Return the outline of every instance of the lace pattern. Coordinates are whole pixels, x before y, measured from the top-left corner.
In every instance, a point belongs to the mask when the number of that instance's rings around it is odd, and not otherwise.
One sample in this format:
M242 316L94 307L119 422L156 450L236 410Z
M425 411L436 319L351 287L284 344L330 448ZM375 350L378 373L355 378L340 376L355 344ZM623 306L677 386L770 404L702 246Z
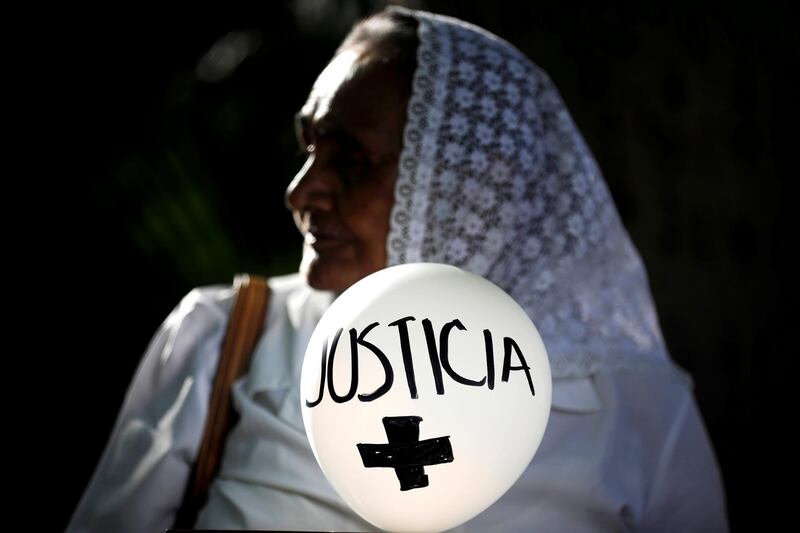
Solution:
M528 313L539 330L549 354L553 378L586 376L605 368L671 368L662 336L643 263L623 225L601 173L550 78L512 45L476 26L448 17L393 7L418 19L417 69L414 75L389 234L387 266L412 262L440 262L454 265L487 278L508 292Z

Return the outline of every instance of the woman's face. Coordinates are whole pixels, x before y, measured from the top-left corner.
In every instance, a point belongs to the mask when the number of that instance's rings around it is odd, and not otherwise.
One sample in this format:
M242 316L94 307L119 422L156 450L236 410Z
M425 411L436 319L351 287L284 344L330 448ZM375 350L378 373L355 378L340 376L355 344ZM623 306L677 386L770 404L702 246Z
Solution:
M374 50L367 44L358 44L341 51L318 77L307 101L298 115L299 140L307 155L305 163L287 188L285 200L304 239L300 271L314 289L340 292L367 275L385 267L387 260L386 245L402 140L409 80L405 80L397 68L370 58Z

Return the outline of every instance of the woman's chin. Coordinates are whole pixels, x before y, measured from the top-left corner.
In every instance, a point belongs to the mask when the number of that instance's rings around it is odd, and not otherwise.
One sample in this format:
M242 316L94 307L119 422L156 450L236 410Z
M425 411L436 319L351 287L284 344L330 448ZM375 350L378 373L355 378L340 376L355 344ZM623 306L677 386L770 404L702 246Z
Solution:
M337 293L341 293L354 282L352 273L353 269L353 265L348 262L335 257L331 257L324 254L321 255L312 250L305 252L300 267L300 272L304 277L309 286L317 290L324 291L331 291Z
M317 290L324 291L332 291L338 295L352 285L370 274L379 270L385 266L386 262L385 254L367 261L367 256L352 246L344 246L319 251L310 246L305 245L299 271L305 278L308 285Z

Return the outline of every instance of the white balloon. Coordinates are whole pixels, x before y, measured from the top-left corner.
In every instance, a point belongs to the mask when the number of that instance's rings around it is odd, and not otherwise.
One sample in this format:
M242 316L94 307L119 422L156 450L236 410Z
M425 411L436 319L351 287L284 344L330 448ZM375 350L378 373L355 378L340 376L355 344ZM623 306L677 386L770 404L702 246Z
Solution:
M465 522L491 505L509 489L527 467L541 441L550 412L552 385L546 350L537 329L521 307L510 296L488 280L450 265L416 262L387 268L365 277L341 294L324 314L309 341L302 372L300 397L307 436L324 474L345 501L362 517L383 530L409 532L443 531Z

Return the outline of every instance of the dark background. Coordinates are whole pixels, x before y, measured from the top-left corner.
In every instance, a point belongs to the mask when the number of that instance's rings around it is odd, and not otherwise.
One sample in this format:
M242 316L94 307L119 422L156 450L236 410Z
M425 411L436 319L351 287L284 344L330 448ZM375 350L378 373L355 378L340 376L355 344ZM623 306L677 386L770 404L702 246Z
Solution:
M63 529L100 456L138 360L158 325L192 286L230 282L235 271L273 275L296 271L302 242L283 204L283 191L300 165L291 124L313 81L351 24L385 2L305 1L264 3L263 10L231 11L212 6L173 13L140 9L37 14L42 24L31 26L25 77L31 81L27 104L7 99L10 112L22 112L19 137L34 140L35 151L14 177L32 189L36 214L14 220L32 230L22 247L27 276L42 274L52 284L28 311L48 310L46 332L33 339L34 354L46 355L45 399L52 414L40 428L57 447L40 458L39 471L52 474L52 509L43 520ZM790 499L772 483L787 465L789 422L782 417L791 400L789 264L797 239L790 221L795 193L796 87L787 82L797 63L796 18L788 2L714 6L706 2L669 2L656 6L619 4L463 2L430 0L406 4L472 21L509 40L550 73L600 164L626 226L645 260L663 331L673 358L695 377L697 398L723 470L733 531L779 524Z

